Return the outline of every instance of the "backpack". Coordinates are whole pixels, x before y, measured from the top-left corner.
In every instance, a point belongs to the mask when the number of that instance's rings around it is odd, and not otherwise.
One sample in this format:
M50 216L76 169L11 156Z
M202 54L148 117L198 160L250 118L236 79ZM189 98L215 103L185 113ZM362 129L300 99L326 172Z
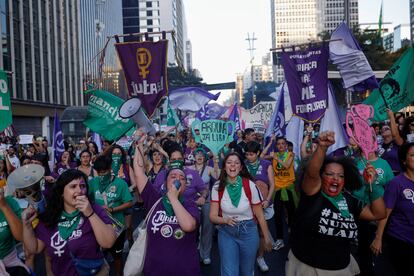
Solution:
M257 224L257 219L254 213L252 206L252 195L248 178L242 178L242 183L243 189L249 201L252 212L254 219L254 220ZM224 193L224 189L220 189L222 190L218 190L218 196L219 212L219 216L222 217L221 203L221 199L222 199Z

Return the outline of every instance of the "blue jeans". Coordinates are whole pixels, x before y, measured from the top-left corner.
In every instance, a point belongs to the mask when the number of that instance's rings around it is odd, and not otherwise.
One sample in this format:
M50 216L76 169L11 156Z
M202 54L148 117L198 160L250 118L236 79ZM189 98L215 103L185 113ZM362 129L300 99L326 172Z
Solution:
M257 224L252 220L240 221L236 226L222 225L218 227L218 242L221 261L221 276L252 276L254 273L256 254L259 247L259 236Z

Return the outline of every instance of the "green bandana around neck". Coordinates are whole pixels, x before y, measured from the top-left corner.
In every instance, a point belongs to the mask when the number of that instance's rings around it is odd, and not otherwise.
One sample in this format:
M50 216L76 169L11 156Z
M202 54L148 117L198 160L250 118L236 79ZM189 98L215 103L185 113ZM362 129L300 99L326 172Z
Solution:
M342 193L342 192L337 195L339 196L333 197L329 196L322 191L322 195L330 201L337 209L340 212L343 217L348 218L350 217L350 214L346 200Z
M258 169L260 165L260 162L258 158L257 159L254 163L251 163L247 161L246 164L247 167L250 174L254 177L256 177Z
M112 178L111 172L109 172L104 175L98 176L99 180L99 186L98 186L100 193L103 193L108 187L111 183L111 176Z
M281 159L282 159L283 162L286 162L287 161L288 153L288 152L279 153L278 151L277 156ZM278 161L277 165L277 169L281 169L283 168L282 163L281 165Z
M165 211L166 211L167 216L174 216L175 214L172 206L167 196L168 195L164 195L162 199L162 202L164 206ZM184 198L181 196L179 196L179 200L182 205L184 201Z
M79 224L81 217L80 211L78 210L75 211L69 214L63 210L61 215L60 220L58 223L58 228L59 234L63 240L67 240L68 239Z
M237 176L236 181L235 183L232 183L227 180L226 182L227 182L226 188L228 192L230 198L233 205L233 206L237 208L239 204L242 192L242 178L241 176Z
M119 170L121 166L121 162L122 154L112 154L112 170L114 173L114 175L118 175Z

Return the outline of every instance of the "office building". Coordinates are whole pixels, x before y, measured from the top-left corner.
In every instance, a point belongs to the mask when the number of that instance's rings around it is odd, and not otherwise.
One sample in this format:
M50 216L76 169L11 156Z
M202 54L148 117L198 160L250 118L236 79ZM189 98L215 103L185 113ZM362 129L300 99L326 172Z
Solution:
M49 137L50 133L50 126L54 123L49 119L53 116L55 108L60 112L67 106L83 105L82 88L81 55L79 34L80 26L79 1L35 0L1 0L0 5L0 28L2 32L2 37L0 61L0 68L9 72L8 83L11 95L13 118L13 126L19 134L28 134L32 132Z
M100 59L101 55L97 55L105 46L107 41L107 37L123 33L122 10L122 2L118 0L80 0L80 38L81 44L83 88L86 89L88 84L96 85L101 88L116 94L120 93L120 81L123 81L123 77L120 73L121 68L119 63L114 45L115 39L110 40L105 50L105 57L103 61Z
M384 49L389 52L394 52L405 46L409 45L410 43L410 25L406 24L401 24L396 26L395 25L393 32L386 34L382 37Z
M122 0L123 24L123 28L124 34L166 31L175 30L175 43L172 38L170 33L166 35L169 40L168 55L168 63L181 66L187 71L186 56L186 46L187 40L185 14L183 0L154 0L150 1L144 0ZM136 37L128 37L124 40L129 41L136 40Z
M410 30L411 42L414 43L414 0L410 0L409 10L410 16Z
M277 48L306 43L319 40L318 36L324 32L332 32L342 21L348 21L351 28L358 24L358 0L272 0L271 5L272 48ZM274 53L273 58L274 67L273 72L274 79L278 84L284 80L283 70L278 55Z

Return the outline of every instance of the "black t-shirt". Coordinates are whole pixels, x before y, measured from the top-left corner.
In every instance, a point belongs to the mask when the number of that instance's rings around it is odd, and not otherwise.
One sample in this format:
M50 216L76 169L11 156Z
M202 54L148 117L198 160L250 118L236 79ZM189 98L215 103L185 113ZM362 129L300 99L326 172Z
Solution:
M357 236L357 226L354 218L358 219L362 209L357 200L348 193L344 192L343 194L347 202L349 211L351 215L349 218L344 218L333 204L319 192L311 197L301 192L301 197L292 227L291 238L290 242L292 251L296 258L302 262L316 268L328 270L338 270L346 268L350 261L350 244Z

